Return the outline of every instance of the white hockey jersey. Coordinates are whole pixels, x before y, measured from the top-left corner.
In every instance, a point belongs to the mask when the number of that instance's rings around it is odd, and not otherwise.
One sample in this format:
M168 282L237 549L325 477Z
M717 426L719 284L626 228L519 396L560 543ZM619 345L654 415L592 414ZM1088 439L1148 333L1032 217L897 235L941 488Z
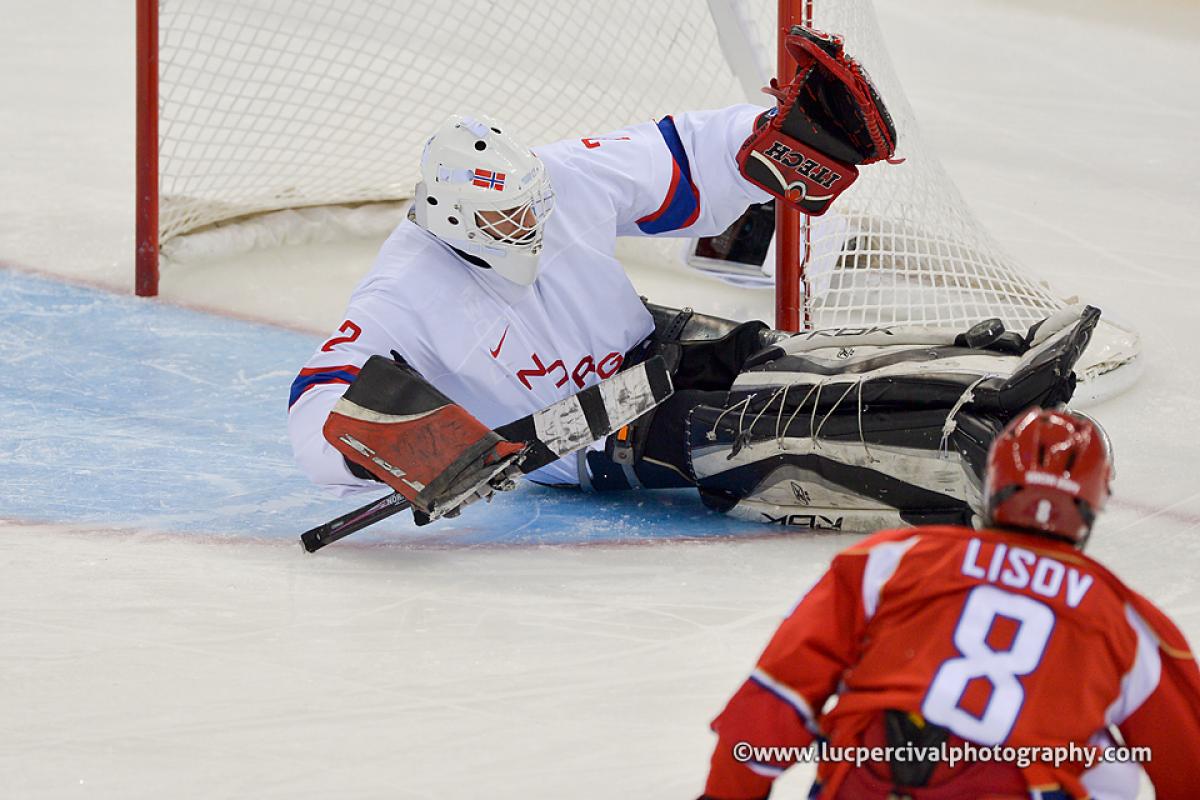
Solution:
M380 485L351 475L342 457L321 435L327 415L369 356L397 351L434 386L491 428L525 416L619 371L626 353L652 333L652 319L613 253L618 235L698 236L719 234L750 205L770 198L741 177L734 160L737 150L750 133L759 107L744 105L720 110L689 113L591 138L565 140L534 150L545 163L555 195L555 210L547 223L538 279L528 287L519 286L486 269L469 264L433 235L411 222L402 222L383 245L372 269L354 291L339 329L317 350L291 386L288 428L296 459L311 480L343 493ZM550 484L578 484L575 458L564 458L530 475L531 479Z

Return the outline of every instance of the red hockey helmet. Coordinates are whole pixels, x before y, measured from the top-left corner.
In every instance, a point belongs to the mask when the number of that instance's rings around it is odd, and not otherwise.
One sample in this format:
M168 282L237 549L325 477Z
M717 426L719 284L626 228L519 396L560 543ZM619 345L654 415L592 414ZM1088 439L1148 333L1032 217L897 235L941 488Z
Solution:
M995 440L989 453L984 486L985 512L989 524L998 527L1025 529L1063 538L1082 547L1097 516L1109 498L1113 467L1108 438L1099 424L1085 415L1032 408L1010 423Z

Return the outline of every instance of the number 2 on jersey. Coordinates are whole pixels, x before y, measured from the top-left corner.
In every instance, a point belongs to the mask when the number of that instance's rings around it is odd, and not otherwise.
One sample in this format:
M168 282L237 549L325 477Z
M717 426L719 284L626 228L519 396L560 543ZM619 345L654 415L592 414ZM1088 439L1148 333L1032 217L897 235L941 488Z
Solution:
M1025 700L1024 688L1018 677L1032 673L1040 663L1056 621L1053 610L1039 601L990 586L978 586L970 592L954 632L954 644L961 655L943 662L931 683L922 705L922 714L930 721L948 728L960 737L982 745L995 745L1005 741L1015 724ZM981 714L976 715L958 706L971 681L976 678L985 679L990 684L991 694ZM1018 624L1008 650L994 650L987 640L997 617L1004 617Z
M345 320L339 328L339 332L346 335L330 338L321 348L321 352L331 352L336 345L355 341L362 334L361 327L349 320Z

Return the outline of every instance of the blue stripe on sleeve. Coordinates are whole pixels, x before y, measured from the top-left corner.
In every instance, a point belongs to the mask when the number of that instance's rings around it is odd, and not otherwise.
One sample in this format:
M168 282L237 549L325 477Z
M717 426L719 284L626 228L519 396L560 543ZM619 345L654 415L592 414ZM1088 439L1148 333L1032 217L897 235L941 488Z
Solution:
M672 185L668 196L658 210L636 221L639 228L643 233L654 234L682 229L694 223L700 212L700 197L691 177L690 162L672 117L668 116L658 122L657 126L672 156L674 163Z
M322 384L337 383L351 384L356 380L358 370L351 372L343 368L335 368L328 371L317 371L303 370L294 381L291 388L288 408L291 408L304 392L316 385Z

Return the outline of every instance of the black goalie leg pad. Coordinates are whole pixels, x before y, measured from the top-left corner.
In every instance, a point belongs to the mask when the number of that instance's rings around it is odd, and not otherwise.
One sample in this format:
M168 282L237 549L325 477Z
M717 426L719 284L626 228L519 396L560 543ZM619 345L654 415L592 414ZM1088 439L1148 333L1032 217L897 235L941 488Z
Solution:
M947 410L891 410L858 414L852 403L846 412L826 416L802 413L787 421L793 409L786 409L781 419L776 410L765 408L767 398L742 397L747 407L739 409L737 395L727 408L697 407L690 418L688 436L692 469L706 505L732 515L762 523L809 529L868 531L889 527L923 524L970 524L981 509L981 476L988 448L1001 427L995 417L959 412L949 426Z

